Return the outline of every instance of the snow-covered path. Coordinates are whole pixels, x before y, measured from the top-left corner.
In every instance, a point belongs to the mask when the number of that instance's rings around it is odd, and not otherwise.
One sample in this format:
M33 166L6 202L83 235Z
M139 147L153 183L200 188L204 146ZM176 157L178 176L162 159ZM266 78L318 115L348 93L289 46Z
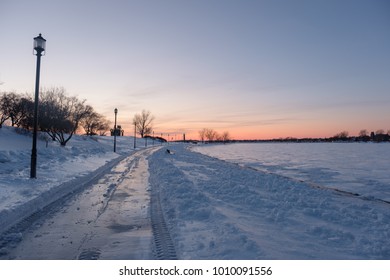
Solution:
M156 148L139 151L123 160L95 184L53 211L35 223L23 234L23 238L19 242L8 247L5 253L3 249L1 258L6 259L148 259L153 259L152 248L152 235L150 211L149 207L150 201L150 191L148 187L148 163L146 159Z

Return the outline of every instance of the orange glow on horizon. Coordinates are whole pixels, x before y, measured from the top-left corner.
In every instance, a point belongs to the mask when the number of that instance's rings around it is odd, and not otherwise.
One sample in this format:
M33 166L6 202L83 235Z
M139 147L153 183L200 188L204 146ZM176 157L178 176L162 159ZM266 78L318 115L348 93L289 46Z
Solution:
M362 129L366 129L368 132L375 131L379 128L383 128L387 132L387 127L383 126L374 127L368 122L357 122L346 117L341 119L336 118L325 120L318 118L298 120L293 119L280 122L265 124L260 123L251 125L224 127L218 123L194 122L182 121L178 119L175 121L161 121L157 115L156 120L153 125L154 127L154 135L168 140L169 133L169 141L182 140L185 133L185 140L200 140L199 131L205 128L210 128L220 134L228 132L231 140L263 140L289 138L329 138L343 131L347 131L350 136L357 136ZM129 119L122 118L118 118L118 125L122 125L126 136L134 136L134 128ZM190 127L187 123L191 123Z
M343 130L335 130L331 128L321 129L317 127L307 127L299 129L293 126L289 127L283 127L276 125L275 126L253 127L234 128L226 129L214 129L217 133L221 134L226 131L229 132L230 139L235 140L264 140L286 138L290 137L295 138L326 138L331 137ZM183 140L183 133L185 135L186 140L200 140L199 133L200 129L192 129L182 130L180 129L159 127L154 130L154 136L163 138L168 140L168 134L169 136L169 141ZM134 136L134 126L121 125L125 132L125 136ZM350 131L350 135L358 135L358 129L357 132ZM136 137L139 137L138 133Z

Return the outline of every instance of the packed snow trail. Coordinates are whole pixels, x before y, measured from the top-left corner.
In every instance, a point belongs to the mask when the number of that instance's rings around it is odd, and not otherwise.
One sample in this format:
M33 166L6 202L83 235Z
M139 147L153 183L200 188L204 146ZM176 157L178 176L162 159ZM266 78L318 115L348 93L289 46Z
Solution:
M161 149L149 157L150 182L152 190L158 190L165 219L179 259L390 259L390 209L389 204L373 200L364 200L332 190L314 188L308 184L277 175L265 173L190 151L183 145L171 145L172 155Z
M26 232L14 232L9 238L8 246L1 249L1 259L7 259L150 259L154 258L152 245L153 238L149 205L150 201L150 190L148 186L148 163L146 158L158 148L152 148L139 151L126 158L113 168L94 185L60 205L51 209L29 227Z
M0 212L0 234L13 229L12 227L28 226L29 223L34 221L34 218L45 214L50 209L54 208L74 194L84 190L84 189L92 184L126 157L125 154L112 160L106 164L91 172L86 175L70 180L51 188L48 190L39 194L31 199L27 200L22 204L10 209ZM35 181L32 183L36 183L40 181ZM34 184L31 188L35 188Z

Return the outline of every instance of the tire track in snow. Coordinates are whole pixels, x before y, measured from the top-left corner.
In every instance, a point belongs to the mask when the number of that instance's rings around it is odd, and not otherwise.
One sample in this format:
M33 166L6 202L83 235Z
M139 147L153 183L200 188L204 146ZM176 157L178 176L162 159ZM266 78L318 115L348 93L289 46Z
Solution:
M165 221L162 209L158 192L154 192L151 196L151 219L153 232L155 251L156 258L162 260L176 260L177 258L176 251L168 229Z

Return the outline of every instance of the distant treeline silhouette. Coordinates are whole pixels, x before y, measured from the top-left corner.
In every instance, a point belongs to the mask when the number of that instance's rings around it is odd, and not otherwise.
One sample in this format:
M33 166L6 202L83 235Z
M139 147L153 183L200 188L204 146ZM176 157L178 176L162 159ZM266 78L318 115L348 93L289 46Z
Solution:
M290 137L264 140L260 139L256 140L234 140L229 142L293 142L298 143L331 142L378 142L376 143L383 142L390 142L390 130L385 134L383 130L379 130L375 132L371 132L368 136L367 130L362 130L359 134L359 136L349 136L348 132L344 131L332 137L326 138L298 138Z
M366 129L360 131L359 136L349 136L349 133L347 131L343 131L337 134L332 137L324 138L312 138L308 137L304 138L286 137L284 138L264 139L237 140L227 139L223 140L219 139L206 139L209 140L205 143L221 143L219 142L228 143L246 143L269 142L280 142L303 143L330 142L377 142L375 143L384 142L390 142L390 129L386 134L383 129L378 130L375 132L368 133ZM201 141L204 142L204 139L201 138Z

